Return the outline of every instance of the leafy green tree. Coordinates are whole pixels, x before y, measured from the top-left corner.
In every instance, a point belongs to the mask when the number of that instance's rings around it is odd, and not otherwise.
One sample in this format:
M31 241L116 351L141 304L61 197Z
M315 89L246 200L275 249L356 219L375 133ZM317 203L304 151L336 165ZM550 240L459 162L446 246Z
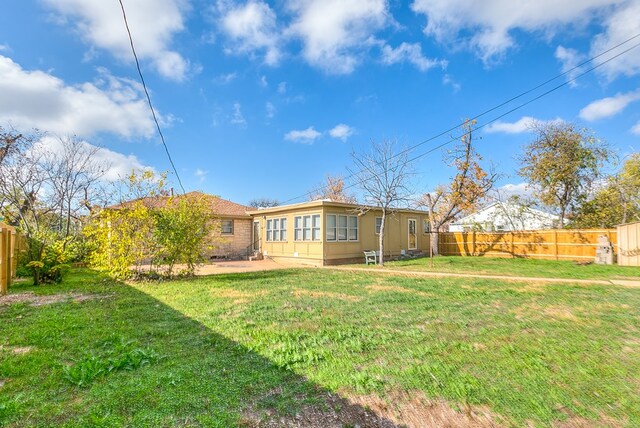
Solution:
M640 153L634 153L624 162L619 172L613 176L608 178L604 184L591 196L581 201L572 220L571 226L577 228L611 228L617 225L640 220Z
M197 194L188 194L181 197L170 198L164 206L153 211L155 222L154 236L161 250L159 255L163 264L167 266L168 274L171 276L175 263L184 264L183 274L194 275L196 266L204 261L206 252L213 244L214 229L219 226L219 222L214 220L205 195Z
M560 224L564 225L570 210L589 194L593 186L602 176L602 169L613 157L611 152L604 142L597 138L591 131L584 129L578 129L574 124L562 122L551 122L547 123L535 122L530 126L535 135L533 141L525 147L520 159L521 166L519 173L532 186L536 189L536 195L545 206L556 210L560 218Z
M166 190L166 174L156 174L151 171L133 172L120 182L118 188L118 195L135 198L95 212L84 231L91 248L89 252L88 260L91 266L117 279L125 279L141 273L145 270L152 271L160 269L168 276L173 275L175 264L185 264L182 274L193 275L197 265L203 261L206 253L214 244L215 229L220 225L213 217L208 202L208 196L196 192L177 196L169 196L170 192Z

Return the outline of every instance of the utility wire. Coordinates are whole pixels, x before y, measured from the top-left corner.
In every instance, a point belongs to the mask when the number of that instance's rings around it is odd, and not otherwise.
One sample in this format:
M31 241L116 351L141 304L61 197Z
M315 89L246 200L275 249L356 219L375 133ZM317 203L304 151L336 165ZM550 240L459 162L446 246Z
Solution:
M640 46L640 42L634 45L608 59L590 68L570 79L519 105L480 125L474 127L468 131L452 138L432 148L427 151L407 160L408 163L413 162L434 152L461 138L487 126L512 113L527 105L528 105L544 97L569 84L574 82L585 75L599 68L617 58ZM371 177L367 177L363 179L344 187L344 190L357 186ZM394 156L397 156L410 150L408 149ZM350 177L357 175L359 173L353 173ZM633 38L640 36L639 34ZM363 171L358 172L362 173Z
M470 118L470 121L476 120L517 100L539 89L560 78L570 74L587 64L620 47L640 37L639 33L604 51L549 79L513 97ZM624 51L588 70L566 81L562 84L523 104L474 129L479 129L486 126L511 113L574 81L590 72L640 45L637 44ZM405 149L394 155L391 159L412 151L419 147L448 134L458 129L460 125L456 125ZM314 189L306 193L289 199L282 203L285 204L311 195L317 193L320 189ZM412 159L414 160L443 147L465 134L435 147L424 154ZM351 179L364 171L357 171L345 177L345 181ZM353 185L344 188L354 187Z
M154 109L151 100L141 69L134 45L132 35L129 26L123 2L122 0L118 0L121 8L124 21L130 44L137 69L152 116L162 143L169 161L178 181L183 194L187 193L186 192L179 175L176 167L171 156L167 145Z

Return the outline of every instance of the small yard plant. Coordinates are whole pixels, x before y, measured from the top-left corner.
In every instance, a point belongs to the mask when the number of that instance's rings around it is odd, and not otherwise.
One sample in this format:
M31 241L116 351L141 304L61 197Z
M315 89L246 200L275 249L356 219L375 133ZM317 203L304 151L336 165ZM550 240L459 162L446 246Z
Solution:
M89 354L63 367L63 377L70 383L82 387L86 387L96 379L107 376L112 373L121 370L133 370L143 366L149 365L155 362L159 359L159 355L151 349L145 348L135 347L133 342L120 339L106 341L102 346L99 354Z

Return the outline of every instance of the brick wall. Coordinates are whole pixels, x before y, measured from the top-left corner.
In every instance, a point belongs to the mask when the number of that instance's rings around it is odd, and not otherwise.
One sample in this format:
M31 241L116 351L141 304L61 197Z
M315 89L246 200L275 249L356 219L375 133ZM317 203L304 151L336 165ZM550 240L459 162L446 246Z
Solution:
M221 234L219 230L219 226L215 226L216 232L213 233L214 238L214 247L210 253L210 257L221 257L232 258L245 257L247 248L252 242L252 219L233 219L234 223L233 234Z

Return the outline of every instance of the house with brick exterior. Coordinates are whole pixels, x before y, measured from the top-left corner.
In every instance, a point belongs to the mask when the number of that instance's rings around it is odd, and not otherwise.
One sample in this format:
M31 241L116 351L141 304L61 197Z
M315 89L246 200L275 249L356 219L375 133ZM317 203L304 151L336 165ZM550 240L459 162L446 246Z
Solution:
M195 191L182 195L149 197L122 203L108 207L108 209L124 209L136 203L141 203L150 208L159 208L184 198L196 200L204 200L209 207L216 224L213 234L215 245L206 256L210 259L223 258L242 258L247 256L247 252L251 250L252 240L252 217L247 213L251 208L216 196Z
M226 258L235 259L251 257L259 258L266 257L278 260L315 265L328 265L363 261L363 251L377 251L382 218L380 209L373 207L363 207L357 204L322 200L258 209L248 207L219 197L198 192L190 192L184 195L146 198L142 202L151 207L158 207L181 198L205 199L219 227L215 228L215 246L208 255L209 259ZM385 226L385 259L394 258L428 252L430 243L427 211L408 209L397 209L387 216ZM122 208L136 201L132 201L111 208Z

